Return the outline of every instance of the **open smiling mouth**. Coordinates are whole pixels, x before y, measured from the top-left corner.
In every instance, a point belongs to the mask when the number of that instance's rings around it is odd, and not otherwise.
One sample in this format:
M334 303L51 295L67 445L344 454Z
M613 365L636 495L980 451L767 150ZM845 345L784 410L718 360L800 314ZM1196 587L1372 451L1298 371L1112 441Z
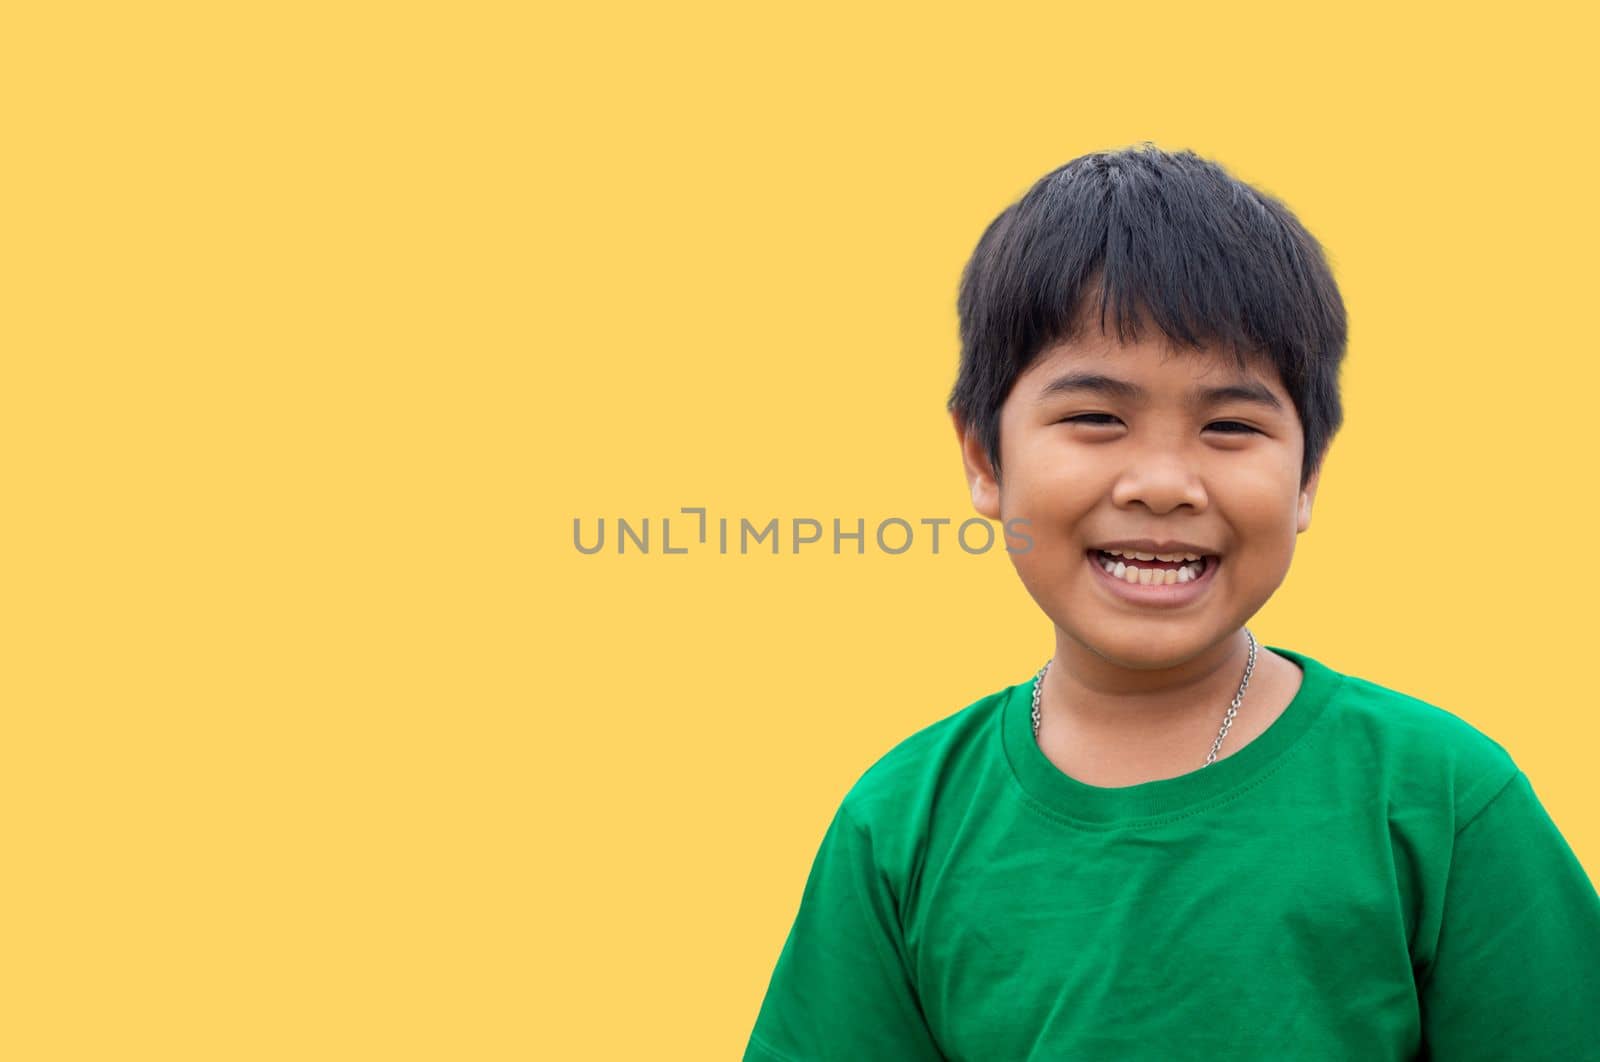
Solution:
M1142 559L1129 555L1121 555L1091 548L1086 553L1086 561L1095 571L1098 581L1120 599L1139 604L1163 606L1182 605L1203 595L1213 580L1222 558L1214 555L1201 556L1194 560L1174 560Z

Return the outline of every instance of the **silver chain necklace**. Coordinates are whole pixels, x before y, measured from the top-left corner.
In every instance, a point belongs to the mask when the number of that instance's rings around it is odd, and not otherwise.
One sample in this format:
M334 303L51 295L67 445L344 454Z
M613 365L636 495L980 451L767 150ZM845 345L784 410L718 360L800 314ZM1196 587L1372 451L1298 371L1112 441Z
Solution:
M1257 644L1251 632L1245 628L1249 646L1249 656L1241 684L1228 709L1210 753L1202 767L1208 766L1216 760L1220 747L1230 728L1240 706L1255 665ZM1032 727L1036 743L1039 736L1041 721L1040 703L1043 680L1052 662L1052 657L1037 673L1033 684L1032 701Z

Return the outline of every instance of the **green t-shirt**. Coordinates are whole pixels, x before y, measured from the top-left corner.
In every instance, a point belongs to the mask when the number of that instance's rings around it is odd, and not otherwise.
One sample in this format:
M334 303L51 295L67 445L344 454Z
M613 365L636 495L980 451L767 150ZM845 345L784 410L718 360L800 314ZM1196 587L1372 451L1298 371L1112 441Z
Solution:
M749 1041L745 1062L1127 1060L1557 1060L1600 1060L1600 895L1507 751L1454 714L1287 650L1269 646L1304 672L1298 695L1268 730L1232 754L1182 776L1120 788L1093 787L1064 774L1045 757L1030 733L1031 678L987 697L907 738L875 763L847 793L822 841Z

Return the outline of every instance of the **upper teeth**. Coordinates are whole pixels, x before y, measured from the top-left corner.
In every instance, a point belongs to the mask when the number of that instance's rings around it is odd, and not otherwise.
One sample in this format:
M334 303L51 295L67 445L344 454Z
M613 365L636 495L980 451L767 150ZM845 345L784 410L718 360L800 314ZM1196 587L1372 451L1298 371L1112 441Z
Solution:
M1127 552L1109 549L1101 551L1112 555L1129 559L1146 560L1155 559L1168 562L1183 561L1192 561L1201 559L1198 555L1188 554L1158 554L1142 552Z

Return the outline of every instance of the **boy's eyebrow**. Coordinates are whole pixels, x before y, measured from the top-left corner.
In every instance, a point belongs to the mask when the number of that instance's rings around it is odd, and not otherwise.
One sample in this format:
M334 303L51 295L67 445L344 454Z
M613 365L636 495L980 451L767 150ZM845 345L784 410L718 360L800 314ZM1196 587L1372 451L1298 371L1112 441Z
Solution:
M1147 397L1147 392L1140 386L1132 382L1088 371L1071 371L1054 379L1042 389L1038 398L1040 402L1057 395L1076 392L1088 392L1127 401L1139 401ZM1191 401L1197 406L1213 405L1229 401L1245 402L1265 406L1279 412L1283 412L1283 405L1273 393L1259 382L1246 381L1238 383L1197 389L1193 392Z

